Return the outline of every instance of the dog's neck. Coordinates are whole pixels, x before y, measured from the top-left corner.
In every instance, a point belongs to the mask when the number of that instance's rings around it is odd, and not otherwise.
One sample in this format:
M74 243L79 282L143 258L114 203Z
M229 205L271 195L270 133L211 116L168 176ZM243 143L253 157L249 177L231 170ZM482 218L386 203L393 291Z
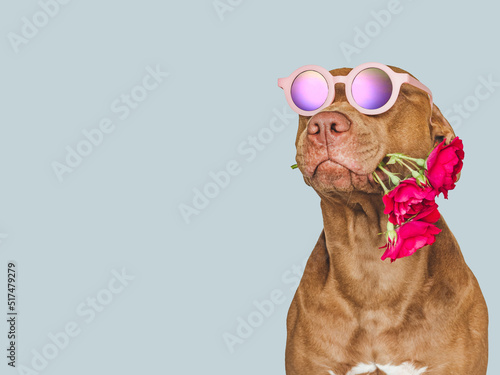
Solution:
M383 213L384 207L381 195L367 195L351 196L348 201L341 199L322 197L321 206L323 215L326 246L329 258L329 281L349 300L354 303L376 308L382 305L392 305L418 292L418 288L423 286L427 280L427 266L428 252L425 248L410 257L398 260L392 264L389 259L384 261L380 259L385 250L379 248L385 244L386 238L382 233L386 232L387 216Z

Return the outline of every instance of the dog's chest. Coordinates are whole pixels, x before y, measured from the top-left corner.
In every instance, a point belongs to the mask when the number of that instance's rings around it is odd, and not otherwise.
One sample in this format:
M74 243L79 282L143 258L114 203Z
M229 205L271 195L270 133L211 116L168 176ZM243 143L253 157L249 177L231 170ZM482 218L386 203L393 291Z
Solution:
M378 309L364 309L356 312L355 320L357 321L360 341L368 342L366 341L374 342L378 347L383 341L383 337L385 337L386 333L394 327L397 322L398 318L394 311L388 309L380 308Z

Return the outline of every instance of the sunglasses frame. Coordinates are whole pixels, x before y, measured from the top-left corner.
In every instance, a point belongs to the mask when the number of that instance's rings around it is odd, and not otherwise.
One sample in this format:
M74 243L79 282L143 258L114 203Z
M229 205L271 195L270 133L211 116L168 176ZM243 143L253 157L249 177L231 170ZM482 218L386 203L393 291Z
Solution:
M284 90L287 101L291 108L297 113L304 116L312 116L333 103L335 96L335 84L340 83L345 84L345 91L348 103L360 112L367 115L375 115L383 113L387 111L394 105L398 98L402 84L407 83L424 91L429 95L431 109L433 105L433 100L431 90L407 73L397 73L387 66L383 64L374 62L368 62L360 65L350 71L348 75L344 76L333 76L329 71L322 67L315 65L305 65L295 70L290 76L278 79L278 86ZM392 84L392 93L386 104L379 108L375 109L366 109L357 104L352 95L352 84L357 75L362 71L369 68L375 68L383 71L390 77ZM315 71L321 74L324 78L328 86L328 94L326 99L322 106L317 109L312 111L301 110L294 102L291 95L291 90L293 83L298 76L305 71Z

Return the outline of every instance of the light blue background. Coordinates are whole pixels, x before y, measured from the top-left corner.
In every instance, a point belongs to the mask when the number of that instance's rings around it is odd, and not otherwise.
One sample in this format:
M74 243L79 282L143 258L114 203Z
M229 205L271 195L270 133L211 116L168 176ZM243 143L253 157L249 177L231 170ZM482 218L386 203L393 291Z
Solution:
M318 197L289 166L294 163L295 118L249 162L237 149L250 136L256 136L287 103L275 80L308 63L331 69L375 60L409 70L433 91L435 102L444 112L474 95L481 76L500 81L498 6L486 0L464 3L401 0L402 11L349 62L339 47L342 42L353 44L356 26L364 29L373 18L371 12L386 9L390 1L243 1L219 17L211 1L95 1L70 1L16 54L7 37L9 32L21 33L22 17L32 17L41 7L36 1L1 2L0 117L0 234L0 275L5 281L7 260L16 260L19 269L18 290L18 364L29 366L35 350L40 351L50 342L47 335L63 330L67 322L76 321L82 331L40 373L53 374L196 374L284 374L285 318L293 294L289 271L301 264L311 251L322 228ZM463 120L457 132L465 143L466 159L462 179L448 201L440 201L441 210L461 246L467 262L479 280L488 303L490 315L490 374L500 373L500 304L498 300L498 166L499 107L500 87ZM75 147L83 138L82 130L96 128L103 117L113 119L116 129L60 183L50 164L64 161L67 146ZM179 212L179 204L191 204L194 189L201 189L212 180L208 173L222 170L230 160L237 160L242 171L188 225ZM283 291L285 301L231 354L223 339L224 333L236 334L237 320L256 311L252 301L268 299L274 289ZM170 74L125 121L110 110L111 103L140 83L148 68L158 66ZM124 268L136 278L88 325L76 313L77 306L106 288L114 270ZM6 366L6 358L0 360L0 373L18 373ZM0 291L1 312L5 310L5 289ZM6 343L6 333L0 333L0 342Z

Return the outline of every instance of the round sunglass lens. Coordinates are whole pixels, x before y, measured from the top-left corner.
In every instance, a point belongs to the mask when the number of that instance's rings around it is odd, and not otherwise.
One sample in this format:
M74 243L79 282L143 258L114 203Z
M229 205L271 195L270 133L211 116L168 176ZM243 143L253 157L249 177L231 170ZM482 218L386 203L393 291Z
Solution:
M296 106L302 110L307 111L313 111L321 107L326 101L328 94L328 85L326 80L323 75L315 71L309 70L311 71L305 71L299 74L295 79L291 87L291 97Z
M366 109L377 109L383 107L389 100L392 94L393 88L392 82L387 73L380 69L376 68L369 68L360 72L354 79L352 85L352 96L358 105Z

